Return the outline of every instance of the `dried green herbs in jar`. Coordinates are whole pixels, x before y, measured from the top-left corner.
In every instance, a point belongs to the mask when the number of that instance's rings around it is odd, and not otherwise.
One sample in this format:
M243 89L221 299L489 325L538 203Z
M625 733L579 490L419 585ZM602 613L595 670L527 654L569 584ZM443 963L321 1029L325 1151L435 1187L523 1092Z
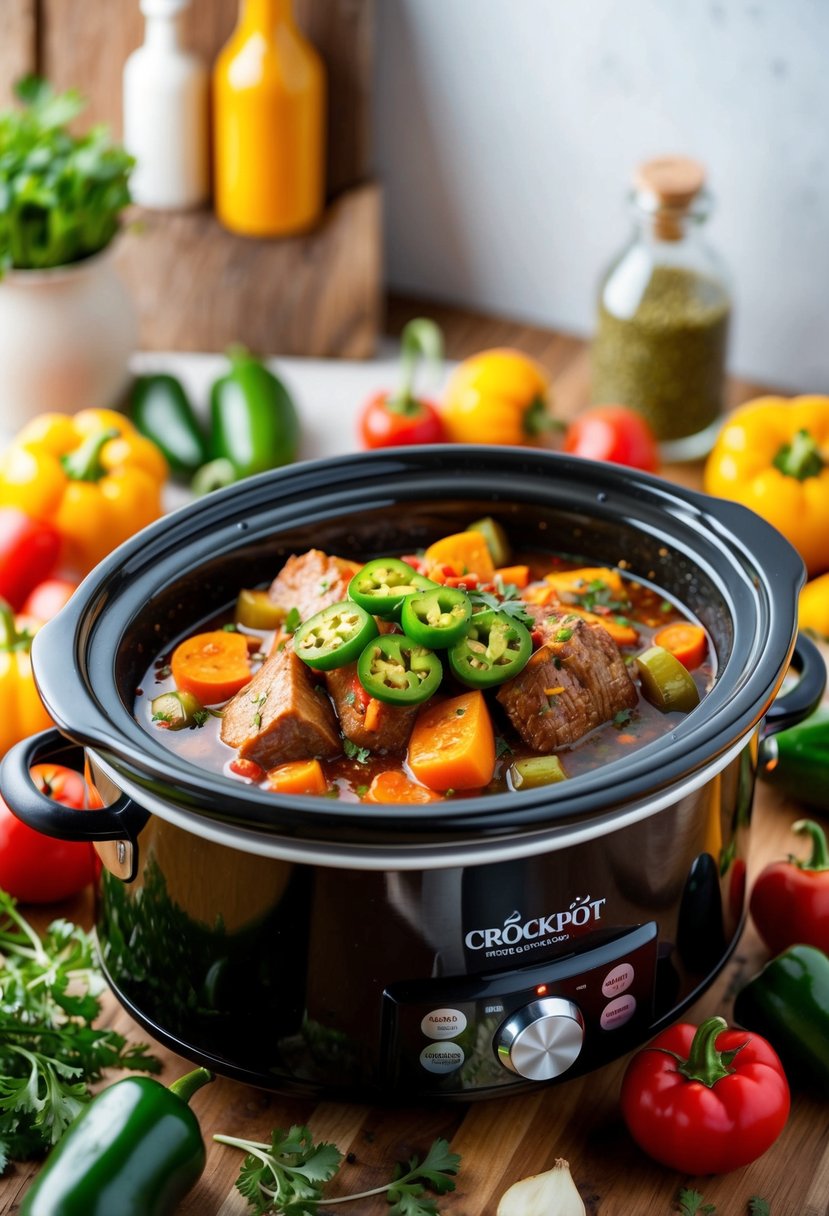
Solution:
M703 167L682 158L665 158L640 166L634 199L637 228L633 239L603 279L598 306L597 329L592 349L593 399L598 402L620 403L640 411L659 439L664 459L687 459L704 454L712 444L723 405L727 338L731 305L727 274L715 253L699 239L698 230L707 215Z

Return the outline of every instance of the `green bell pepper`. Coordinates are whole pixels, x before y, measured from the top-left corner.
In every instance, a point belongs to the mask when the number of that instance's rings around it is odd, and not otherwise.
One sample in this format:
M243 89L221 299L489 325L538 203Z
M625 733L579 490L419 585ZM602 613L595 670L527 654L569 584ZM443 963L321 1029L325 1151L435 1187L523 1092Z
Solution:
M780 1056L787 1070L804 1082L817 1087L824 1095L829 1092L829 958L813 946L794 945L773 959L738 993L734 1008L735 1019L743 1026L766 1037Z
M299 420L295 405L286 387L265 365L240 346L229 351L230 370L212 385L210 400L210 461L200 469L193 481L194 493L203 493L249 476L293 462L297 457L299 438Z
M182 384L173 376L166 374L148 374L136 378L130 399L129 412L133 422L140 433L154 442L164 455L172 473L191 474L208 460L207 441Z
M198 1068L166 1088L156 1080L141 1076L126 1077L103 1091L82 1111L53 1150L22 1202L19 1216L170 1216L204 1170L206 1154L198 1122L188 1105L191 1095L214 1078L205 1068Z
M758 775L794 800L829 812L829 708L819 708L812 715L796 725L766 737L761 744Z

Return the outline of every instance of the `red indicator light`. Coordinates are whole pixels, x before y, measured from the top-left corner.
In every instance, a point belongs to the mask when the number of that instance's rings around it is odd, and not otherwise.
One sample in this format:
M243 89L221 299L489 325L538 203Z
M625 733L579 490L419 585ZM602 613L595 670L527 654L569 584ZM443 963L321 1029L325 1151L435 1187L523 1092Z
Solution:
M537 995L542 996L548 993L548 987L545 983L541 985L537 986L536 991Z

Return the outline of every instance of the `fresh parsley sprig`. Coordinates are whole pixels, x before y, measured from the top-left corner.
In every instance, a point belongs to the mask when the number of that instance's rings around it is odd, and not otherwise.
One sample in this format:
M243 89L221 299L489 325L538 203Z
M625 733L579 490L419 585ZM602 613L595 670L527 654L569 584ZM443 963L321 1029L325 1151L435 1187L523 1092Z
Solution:
M133 1045L115 1031L92 1026L100 1011L100 993L106 988L95 958L92 937L81 928L65 920L55 920L41 936L25 919L8 893L0 891L0 1144L0 1174L9 1159L24 1159L42 1154L58 1139L91 1096L88 1086L111 1067L156 1072L160 1066L143 1044Z
M438 1216L435 1200L425 1196L427 1188L439 1196L455 1189L454 1176L458 1171L461 1157L451 1151L446 1140L439 1138L434 1141L423 1161L414 1155L404 1166L398 1165L391 1181L385 1185L355 1194L325 1199L324 1186L339 1170L343 1157L335 1145L325 1142L315 1144L310 1130L305 1126L294 1125L287 1131L274 1129L270 1144L215 1134L214 1141L241 1149L246 1153L236 1185L257 1216L275 1213L281 1216L313 1216L322 1208L386 1193L389 1203L389 1216Z

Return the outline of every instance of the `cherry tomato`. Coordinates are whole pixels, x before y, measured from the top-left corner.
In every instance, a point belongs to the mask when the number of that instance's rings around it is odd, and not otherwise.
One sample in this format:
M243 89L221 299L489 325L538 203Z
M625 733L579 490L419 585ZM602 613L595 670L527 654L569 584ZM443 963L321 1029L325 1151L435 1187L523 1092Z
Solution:
M587 458L617 463L649 472L657 472L659 461L657 440L644 419L635 411L619 405L605 405L592 408L573 421L566 432L563 445L564 451Z
M17 899L26 903L50 903L64 899L79 892L94 879L96 871L96 856L91 843L58 840L37 832L16 818L0 799L0 886ZM29 770L37 787L56 801L79 810L86 805L84 780L79 773L59 765L41 764Z
M402 445L440 443L446 440L444 426L436 407L426 400L409 398L400 403L386 392L375 394L366 404L359 419L360 436L364 447L368 449Z
M730 1172L755 1160L771 1146L785 1126L790 1107L790 1094L782 1064L770 1044L758 1034L728 1028L723 1018L711 1017L698 1027L681 1023L668 1028L632 1058L622 1082L621 1111L633 1139L649 1155L668 1167L692 1175Z
M38 584L29 594L22 608L23 615L30 616L44 622L50 620L63 608L77 588L77 583L64 578L57 577L46 580Z

